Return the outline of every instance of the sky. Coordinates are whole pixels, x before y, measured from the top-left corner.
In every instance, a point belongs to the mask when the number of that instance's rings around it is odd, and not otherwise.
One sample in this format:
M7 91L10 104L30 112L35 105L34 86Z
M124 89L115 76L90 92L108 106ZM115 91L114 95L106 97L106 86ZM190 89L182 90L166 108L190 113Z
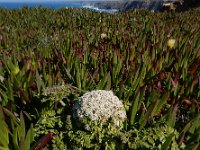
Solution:
M81 2L79 1L123 1L121 0L0 0L0 2L44 2L47 1L54 2L58 1L56 2L61 1L65 1L69 2L69 1L73 2L77 1Z
M0 0L0 2L38 2L49 1L53 2L60 1L73 1L71 2L76 1L107 1L105 0Z

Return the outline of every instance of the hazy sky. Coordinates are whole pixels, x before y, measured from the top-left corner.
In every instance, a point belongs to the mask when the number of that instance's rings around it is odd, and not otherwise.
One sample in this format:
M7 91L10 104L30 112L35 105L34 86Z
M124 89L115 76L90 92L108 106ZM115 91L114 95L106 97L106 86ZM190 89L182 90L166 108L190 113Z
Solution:
M107 1L105 0L0 0L0 2L31 2L29 1L36 2L49 1L56 1L54 2L59 1L73 1L71 2L76 1Z
M34 2L47 1L56 1L54 2L59 1L123 1L121 0L0 0L0 2L13 2L11 1L18 2L30 2L30 1Z

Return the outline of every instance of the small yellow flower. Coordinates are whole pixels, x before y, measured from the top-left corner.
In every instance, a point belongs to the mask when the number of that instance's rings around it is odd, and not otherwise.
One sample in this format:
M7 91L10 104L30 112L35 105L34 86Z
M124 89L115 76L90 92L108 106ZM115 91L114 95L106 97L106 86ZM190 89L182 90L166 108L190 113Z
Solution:
M173 48L175 44L176 40L175 42L175 39L169 39L167 43L167 44L169 48Z

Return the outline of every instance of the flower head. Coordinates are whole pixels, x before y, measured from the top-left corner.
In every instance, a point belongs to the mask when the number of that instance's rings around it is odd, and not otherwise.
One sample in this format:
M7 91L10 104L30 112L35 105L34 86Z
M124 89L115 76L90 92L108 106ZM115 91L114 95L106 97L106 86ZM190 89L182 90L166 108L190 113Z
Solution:
M84 116L85 117L86 117L92 121L99 121L100 123L104 123L110 119L114 124L115 126L120 127L121 123L126 119L126 112L122 103L118 98L118 97L114 95L112 91L98 90L93 90L95 91L88 92L78 99L77 103L74 105L73 110L74 110L73 117L79 122L83 123Z
M3 82L4 81L4 77L0 75L0 82Z
M101 39L103 39L107 38L107 34L103 33L101 35Z
M169 48L173 48L175 44L176 40L174 39L169 39L167 43L167 44Z

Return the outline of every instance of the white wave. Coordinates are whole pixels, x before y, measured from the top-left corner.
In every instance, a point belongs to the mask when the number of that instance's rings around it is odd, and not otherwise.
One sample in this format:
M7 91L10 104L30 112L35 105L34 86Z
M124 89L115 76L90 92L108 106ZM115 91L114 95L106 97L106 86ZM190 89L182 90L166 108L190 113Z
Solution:
M118 10L116 9L101 9L92 5L83 5L83 8L86 8L94 10L100 12L108 12L109 13L118 12Z

